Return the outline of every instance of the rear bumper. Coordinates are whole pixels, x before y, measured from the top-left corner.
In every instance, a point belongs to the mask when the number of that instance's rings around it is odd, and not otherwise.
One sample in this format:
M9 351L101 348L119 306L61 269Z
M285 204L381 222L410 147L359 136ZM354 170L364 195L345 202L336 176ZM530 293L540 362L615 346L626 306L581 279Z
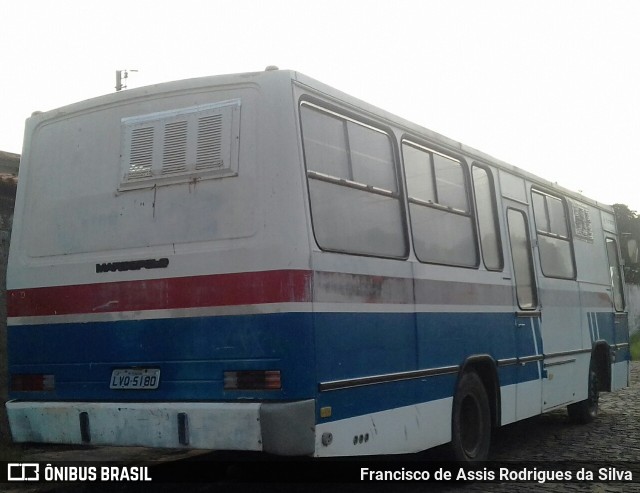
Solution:
M29 442L154 447L163 448L194 448L198 449L262 451L282 455L313 455L315 450L315 401L311 400L281 403L120 403L8 401L6 405L12 437L15 442Z

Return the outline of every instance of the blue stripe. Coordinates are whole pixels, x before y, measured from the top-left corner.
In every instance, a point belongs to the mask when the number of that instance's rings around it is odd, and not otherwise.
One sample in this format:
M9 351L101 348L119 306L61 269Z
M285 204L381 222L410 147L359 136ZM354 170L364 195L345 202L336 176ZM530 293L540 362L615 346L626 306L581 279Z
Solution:
M8 349L11 373L55 373L56 389L55 393L29 394L29 399L120 401L153 401L174 400L179 401L252 399L301 399L314 397L317 387L313 370L312 314L271 314L265 315L230 316L93 323L10 327L8 331ZM283 390L265 392L223 391L223 370L281 369L283 376ZM161 385L156 391L125 391L108 389L112 369L134 366L161 368ZM13 393L10 398L24 398L25 394Z
M496 360L536 354L531 329L521 346L516 349L516 334L513 313L457 313L384 314L374 313L316 313L315 333L318 355L317 368L319 381L328 381L359 377L382 373L391 373L455 365L461 365L470 354L488 354Z
M616 314L609 312L588 312L588 318L592 344L596 340L604 340L610 344L622 344L629 343L628 315L623 313Z
M322 382L450 366L462 366L467 356L485 353L497 361L536 354L534 339L539 337L538 321L534 320L535 328L515 329L514 312L504 313L291 313L72 324L9 327L10 373L54 373L57 390L53 393L30 393L27 398L47 400L136 401L258 400L318 398L318 407L332 406L332 420L449 397L454 393L457 374L450 374L319 393L318 384ZM223 371L243 369L281 369L283 390L270 392L223 391ZM121 391L108 389L112 369L134 366L161 368L161 385L156 391ZM502 386L540 378L537 364L499 366L498 375ZM27 397L13 392L12 398Z
M596 325L596 334L599 340L604 340L610 343L615 343L614 322L614 314L609 312L605 313L601 312L594 313L595 317Z
M588 312L587 315L591 340L592 344L598 340L604 340L611 345L621 344L626 346L618 349L616 353L616 362L625 361L631 361L631 356L629 342L628 315L622 313L616 314L608 312Z
M534 332L529 326L522 332L515 330L514 313L423 313L415 314L343 313L316 313L315 328L318 379L323 382L425 369L462 365L471 354L486 354L497 360L540 354L542 348L538 319L534 320L536 327L535 334L538 341L538 354L535 349ZM332 417L324 422L453 396L458 375L450 374L323 392L319 396L319 407L332 406ZM498 374L501 386L540 379L539 363L499 367Z

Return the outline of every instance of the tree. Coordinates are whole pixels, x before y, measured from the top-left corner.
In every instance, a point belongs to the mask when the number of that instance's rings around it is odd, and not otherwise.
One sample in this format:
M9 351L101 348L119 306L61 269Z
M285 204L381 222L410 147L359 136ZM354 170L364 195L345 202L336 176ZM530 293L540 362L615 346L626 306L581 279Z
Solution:
M623 255L625 256L626 240L630 238L635 238L640 246L640 217L637 212L629 209L629 207L623 204L614 204L613 206L619 231L621 235ZM624 267L625 282L635 284L640 284L640 265L631 265L628 261Z

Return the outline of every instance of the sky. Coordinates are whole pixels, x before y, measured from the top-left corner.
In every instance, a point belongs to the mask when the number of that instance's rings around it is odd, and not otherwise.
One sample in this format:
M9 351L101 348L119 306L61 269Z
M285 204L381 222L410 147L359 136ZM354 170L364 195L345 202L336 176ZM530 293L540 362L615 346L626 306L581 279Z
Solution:
M21 153L24 121L34 110L44 111L114 91L116 69L130 69L129 88L173 80L218 74L259 71L270 65L296 70L402 117L601 202L625 204L640 212L640 2L633 0L393 0L325 0L312 2L303 0L123 0L25 0L18 2L0 0L0 109L0 151Z

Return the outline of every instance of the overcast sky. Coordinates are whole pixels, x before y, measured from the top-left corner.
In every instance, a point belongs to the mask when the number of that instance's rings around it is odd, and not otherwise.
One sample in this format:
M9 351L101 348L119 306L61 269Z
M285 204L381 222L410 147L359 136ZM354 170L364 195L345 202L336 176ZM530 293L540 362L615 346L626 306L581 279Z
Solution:
M16 1L0 0L0 140L0 150L21 153L24 120L35 110L47 110L114 91L116 69L138 69L129 79L129 88L165 81L209 75L262 70L268 65L294 69L387 110L604 203L624 203L640 211L640 1L484 0L321 0L203 0Z

